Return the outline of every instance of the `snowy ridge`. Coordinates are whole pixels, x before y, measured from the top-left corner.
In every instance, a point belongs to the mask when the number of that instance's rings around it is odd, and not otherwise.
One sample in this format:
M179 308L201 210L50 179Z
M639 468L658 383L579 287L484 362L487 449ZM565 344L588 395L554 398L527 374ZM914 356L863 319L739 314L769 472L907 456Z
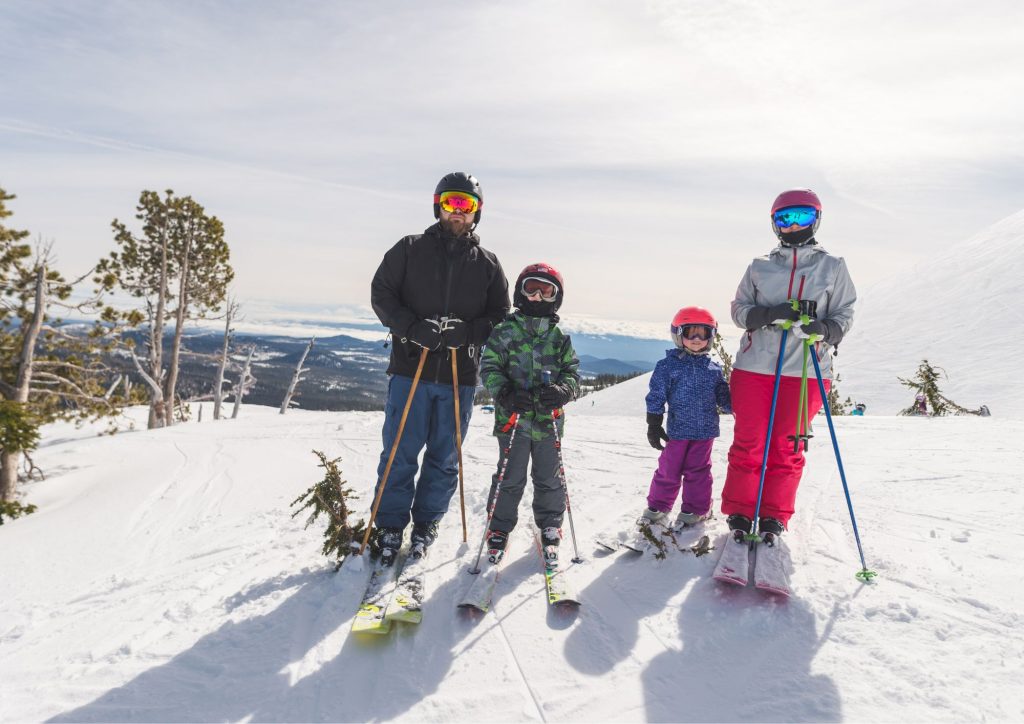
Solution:
M1024 390L1013 381L1018 377L1024 303L1024 210L995 224L960 245L868 289L860 289L853 331L841 344L837 367L844 381L841 392L867 404L869 413L893 414L910 403L913 397L895 378L912 376L922 358L945 369L950 379L941 387L953 401L972 409L986 403L996 417L1024 417Z
M586 560L577 579L583 606L574 618L548 611L539 561L529 539L528 494L490 614L473 623L458 616L454 605L469 585L468 567L482 531L486 490L497 456L488 416L476 411L464 449L470 545L462 544L456 497L430 558L423 623L367 643L349 633L370 566L332 570L319 553L320 533L291 518L288 504L318 477L311 448L342 457L341 469L367 509L379 447L380 413L316 413L245 406L239 419L97 438L57 429L36 456L51 478L27 487L41 511L0 528L5 594L0 602L0 719L5 721L412 720L440 721L523 720L1012 720L1024 717L1017 691L1024 640L1016 574L1024 563L1019 534L990 525L1024 504L1019 475L1024 422L977 419L843 418L837 423L868 561L881 577L871 587L854 580L859 563L824 426L818 424L789 542L795 565L793 598L783 604L752 589L726 590L709 579L715 556L675 555L662 562L596 553L590 542L598 532L627 526L641 508L656 457L644 438L641 377L572 404L568 411L565 453L577 533ZM718 498L732 422L723 418L723 438L713 453ZM714 543L721 544L721 518L709 524Z

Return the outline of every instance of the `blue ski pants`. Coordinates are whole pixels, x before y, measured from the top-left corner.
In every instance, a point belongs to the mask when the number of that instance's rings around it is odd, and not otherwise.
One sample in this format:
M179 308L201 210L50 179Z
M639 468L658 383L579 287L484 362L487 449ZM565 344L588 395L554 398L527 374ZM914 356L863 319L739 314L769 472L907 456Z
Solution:
M458 485L458 465L455 434L454 395L452 385L421 381L417 386L398 448L382 496L375 522L376 527L404 528L411 518L414 523L426 523L441 520ZM389 383L382 438L383 446L377 472L377 487L380 483L412 385L412 378L393 374ZM465 439L472 412L475 386L459 386L461 433ZM418 459L425 446L421 467Z

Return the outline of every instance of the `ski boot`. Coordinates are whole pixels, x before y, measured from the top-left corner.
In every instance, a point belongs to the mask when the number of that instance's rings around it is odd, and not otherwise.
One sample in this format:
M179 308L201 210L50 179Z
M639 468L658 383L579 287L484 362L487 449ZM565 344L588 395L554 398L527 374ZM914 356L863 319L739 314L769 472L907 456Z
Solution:
M557 567L558 563L558 551L562 536L561 529L556 527L551 526L543 529L541 535L541 540L545 564L551 568Z
M372 537L371 550L372 557L379 558L382 567L391 567L397 559L403 538L403 528L381 527L376 529Z
M759 526L758 530L761 535L761 542L771 547L775 546L777 541L785 529L784 525L778 519L771 517L762 517L759 521Z
M414 558L422 558L426 556L427 550L436 539L438 531L438 523L435 521L423 523L414 523L411 538L411 542L410 555Z
M496 564L500 562L504 555L508 540L508 533L503 531L490 530L486 540L488 559L491 563Z
M732 538L736 542L742 543L751 532L752 520L744 515L736 514L728 515L727 522Z
M710 511L704 514L697 514L684 511L680 511L675 520L672 527L674 531L679 532L685 528L691 528L702 522L707 520L712 516Z
M658 511L648 507L646 508L637 522L638 527L647 526L649 527L654 524L667 525L668 515L666 512Z

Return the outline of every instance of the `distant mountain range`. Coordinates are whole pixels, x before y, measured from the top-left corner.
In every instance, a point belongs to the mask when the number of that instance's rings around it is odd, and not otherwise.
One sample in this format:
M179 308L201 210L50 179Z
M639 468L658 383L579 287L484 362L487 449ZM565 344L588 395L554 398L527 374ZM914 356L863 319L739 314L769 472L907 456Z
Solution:
M386 370L390 351L381 339L371 341L344 334L318 337L305 363L309 371L299 386L294 400L300 408L320 410L383 410L387 384ZM246 402L279 406L298 360L310 338L275 334L239 334L235 336L231 358L241 364L250 346L255 345L252 372L257 381L245 398ZM576 332L571 338L581 360L580 371L583 377L594 377L602 374L631 375L652 370L655 362L665 354L666 342L634 338L623 335L600 335ZM212 393L217 364L207 355L218 355L222 342L222 333L203 330L188 334L184 341L185 349L196 354L185 357L180 372L179 390L184 398L201 397ZM238 376L229 374L229 384L233 385ZM367 331L372 331L372 325L358 325ZM300 326L288 330L300 331Z

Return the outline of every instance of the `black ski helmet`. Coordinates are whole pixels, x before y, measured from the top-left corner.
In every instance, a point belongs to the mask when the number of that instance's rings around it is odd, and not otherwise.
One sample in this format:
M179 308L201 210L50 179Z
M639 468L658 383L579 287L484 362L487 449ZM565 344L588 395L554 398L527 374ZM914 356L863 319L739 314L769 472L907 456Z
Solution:
M474 216L474 225L479 224L483 203L482 190L478 180L470 174L465 172L452 172L443 177L436 186L433 199L433 210L435 219L440 219L440 195L446 191L460 191L474 195L479 201L479 207Z

